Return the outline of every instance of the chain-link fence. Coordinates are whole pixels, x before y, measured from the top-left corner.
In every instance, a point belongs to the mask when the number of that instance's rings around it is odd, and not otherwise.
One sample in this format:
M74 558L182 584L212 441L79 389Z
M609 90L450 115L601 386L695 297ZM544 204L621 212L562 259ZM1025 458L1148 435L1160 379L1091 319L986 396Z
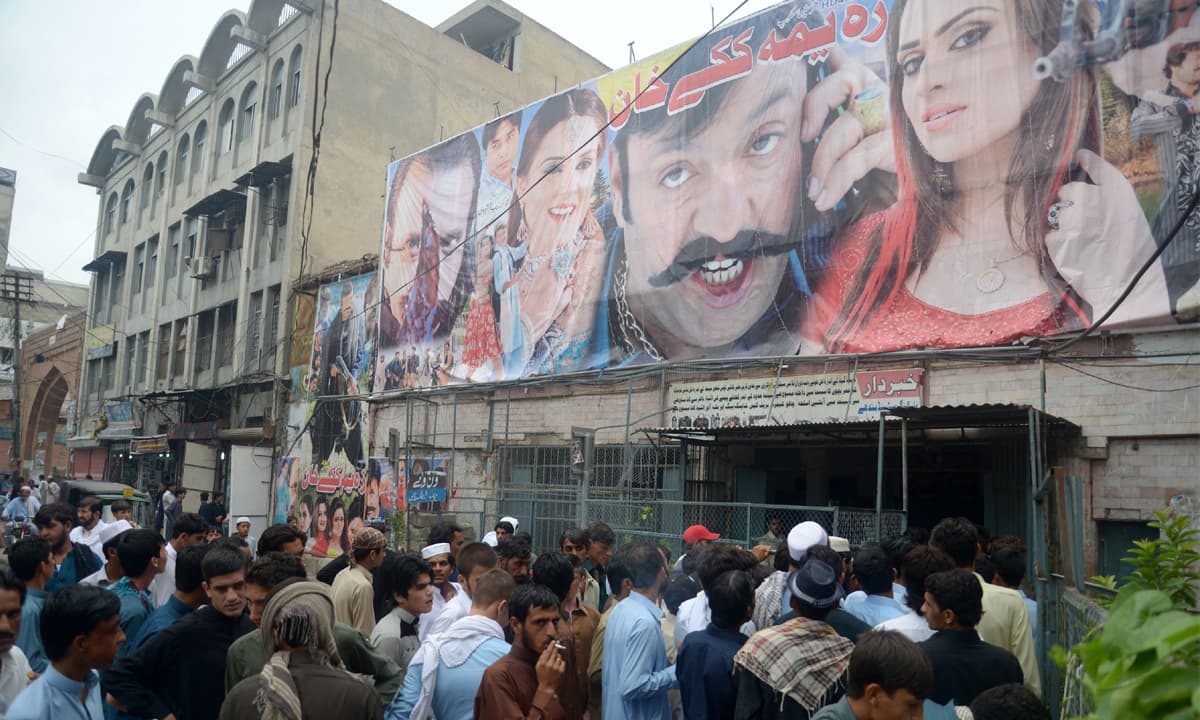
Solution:
M1087 639L1089 634L1107 619L1107 610L1072 587L1066 587L1054 605L1057 609L1056 630L1048 640L1068 649ZM1057 698L1057 717L1063 720L1086 717L1093 709L1080 683L1082 669L1077 660L1069 660L1066 668L1059 669L1056 665L1050 665L1048 675L1050 687L1045 689L1044 696L1053 702ZM1046 658L1045 662L1054 662Z

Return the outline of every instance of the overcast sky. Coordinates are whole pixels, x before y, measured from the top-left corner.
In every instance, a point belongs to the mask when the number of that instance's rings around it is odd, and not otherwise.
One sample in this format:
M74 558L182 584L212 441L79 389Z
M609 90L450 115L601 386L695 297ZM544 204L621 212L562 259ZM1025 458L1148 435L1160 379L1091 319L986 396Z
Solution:
M182 54L199 55L215 21L230 7L246 11L250 0L188 0L184 2L153 0L0 0L0 135L0 165L18 172L9 263L42 269L48 277L86 283L89 275L80 269L91 258L98 206L96 190L76 183L103 131L111 125L124 126L134 102L143 92L158 93L167 72ZM740 5L740 0L606 0L602 3L564 2L560 0L508 0L510 4L613 68L627 64L630 40L639 58L704 33L710 27L712 14L719 20ZM469 4L467 0L388 0L392 5L434 26ZM775 4L779 0L748 0L734 17L740 17Z

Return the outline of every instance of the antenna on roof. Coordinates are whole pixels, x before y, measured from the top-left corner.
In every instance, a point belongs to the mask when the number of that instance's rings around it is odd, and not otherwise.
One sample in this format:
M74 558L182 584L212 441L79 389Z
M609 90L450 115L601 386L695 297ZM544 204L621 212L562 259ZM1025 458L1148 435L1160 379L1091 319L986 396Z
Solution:
M636 58L634 50L634 45L636 41L632 41L628 43L629 55L628 61L630 65L636 62Z

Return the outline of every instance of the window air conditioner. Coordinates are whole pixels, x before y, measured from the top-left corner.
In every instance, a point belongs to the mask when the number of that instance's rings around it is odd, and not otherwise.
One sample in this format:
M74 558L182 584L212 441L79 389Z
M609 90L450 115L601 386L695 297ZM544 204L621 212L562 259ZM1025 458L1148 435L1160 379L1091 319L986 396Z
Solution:
M201 279L209 277L212 273L212 258L208 256L198 256L191 259L189 273L191 277Z

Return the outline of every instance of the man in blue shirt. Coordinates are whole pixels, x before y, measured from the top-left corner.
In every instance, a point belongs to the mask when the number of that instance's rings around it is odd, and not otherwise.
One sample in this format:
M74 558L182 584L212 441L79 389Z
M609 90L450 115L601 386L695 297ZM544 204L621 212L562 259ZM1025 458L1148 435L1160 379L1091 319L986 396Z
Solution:
M177 555L174 581L176 589L166 602L151 612L129 644L130 652L142 646L158 633L194 611L208 601L203 585L202 561L211 546L206 544L195 544L184 547Z
M903 616L908 610L893 598L893 584L896 578L894 568L888 555L881 547L867 547L860 550L854 558L853 567L854 574L866 595L856 601L847 600L844 604L844 609L872 628L883 622Z
M678 654L677 670L684 715L689 720L716 720L727 716L736 703L737 682L733 674L733 658L749 638L740 631L740 626L751 617L754 606L754 583L749 573L741 570L731 570L720 575L705 590L713 619L705 629L687 635Z
M26 656L32 669L39 673L44 672L49 664L40 630L40 618L49 593L44 589L54 574L54 565L51 559L50 545L41 537L27 537L12 546L9 555L9 563L14 573L26 586L26 595L22 608L21 626L17 639L17 645Z
M7 714L8 720L97 720L103 715L104 709L97 670L111 665L124 638L119 619L119 600L106 590L94 586L72 585L58 592L45 603L44 613L46 633L44 639L46 652L52 664L43 674L16 697Z
M1 515L4 519L23 518L27 524L32 524L32 519L41 506L40 500L32 496L31 488L27 485L22 485L19 491L19 495L6 504Z
M71 541L70 534L77 515L70 505L63 503L50 503L37 510L33 518L34 523L38 530L38 535L49 543L56 568L55 575L45 589L52 593L68 585L74 584L98 570L105 562L85 543L76 544Z
M678 686L675 666L668 666L661 625L663 612L656 604L669 579L666 564L656 545L649 543L639 543L619 552L625 555L624 564L630 571L633 587L629 597L614 608L608 622L602 660L602 710L605 720L671 720L668 692Z
M149 586L154 577L164 569L166 561L163 537L148 529L132 529L122 534L117 546L117 553L125 576L108 588L120 599L120 610L121 626L128 639L122 643L119 657L125 657L133 650L133 642L146 619L154 609L149 590Z
M510 646L504 639L503 624L508 622L508 601L517 584L508 572L494 567L480 577L473 586L471 611L467 616L456 621L444 633L431 635L421 646L409 665L402 690L387 709L386 720L405 720L433 716L441 720L472 720L474 708L474 699L487 668L510 652Z

